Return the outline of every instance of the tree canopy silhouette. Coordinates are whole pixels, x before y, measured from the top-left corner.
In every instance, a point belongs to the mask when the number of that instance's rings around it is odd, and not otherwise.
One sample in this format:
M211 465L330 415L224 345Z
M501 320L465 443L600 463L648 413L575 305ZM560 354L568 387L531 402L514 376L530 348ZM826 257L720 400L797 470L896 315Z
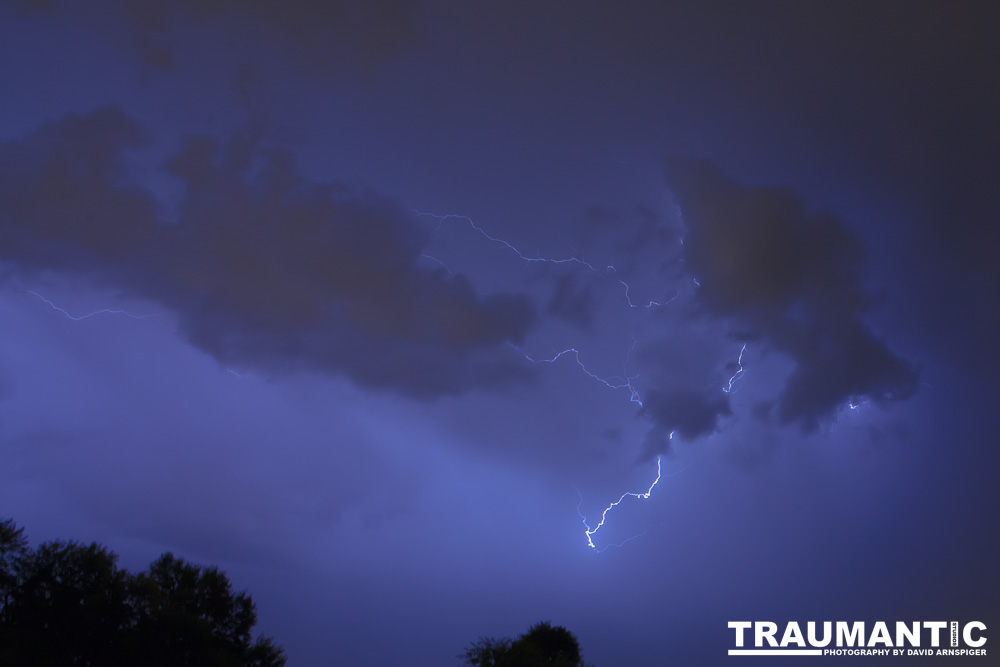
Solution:
M135 575L117 567L117 555L101 545L59 541L46 542L31 550L23 531L11 520L0 521L0 664L51 666L73 665L114 666L121 665L235 667L281 667L286 661L281 648L265 637L252 638L252 630L257 621L255 606L250 596L244 592L234 594L229 579L215 567L201 568L167 553L152 563L147 571Z
M517 639L503 638L498 639L486 637L479 639L460 656L464 660L463 664L472 667L587 667L582 658L580 647L576 637L564 627L552 625L548 622L540 622L532 627Z

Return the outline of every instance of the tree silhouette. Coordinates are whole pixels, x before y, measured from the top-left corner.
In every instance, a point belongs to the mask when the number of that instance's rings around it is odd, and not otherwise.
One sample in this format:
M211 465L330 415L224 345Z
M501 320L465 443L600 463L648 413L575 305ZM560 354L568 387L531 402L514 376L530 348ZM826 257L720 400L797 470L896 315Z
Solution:
M497 639L485 637L478 640L459 657L464 659L463 664L472 667L587 667L583 661L578 641L574 635L564 627L558 626L553 627L549 622L541 622L533 626L516 640L505 638Z
M5 623L7 610L12 597L17 586L16 565L27 551L27 542L23 528L17 528L13 521L5 520L0 522L0 627Z
M182 665L276 667L286 664L281 648L265 637L252 640L251 631L257 620L253 599L245 593L233 594L230 580L216 568L200 568L166 553L154 562L146 572L134 575L117 567L117 555L102 546L59 541L43 543L35 551L29 548L23 530L7 519L0 526L0 664L49 665L147 665L151 667Z
M251 631L257 620L253 600L245 593L233 594L229 579L215 567L202 569L166 553L152 564L148 570L132 579L132 599L136 601L139 613L136 633L144 645L154 647L157 660L145 664L163 666L198 663L197 656L214 656L218 664L237 664L258 665L281 664L268 661L271 654L281 654L269 639L261 638L251 643Z

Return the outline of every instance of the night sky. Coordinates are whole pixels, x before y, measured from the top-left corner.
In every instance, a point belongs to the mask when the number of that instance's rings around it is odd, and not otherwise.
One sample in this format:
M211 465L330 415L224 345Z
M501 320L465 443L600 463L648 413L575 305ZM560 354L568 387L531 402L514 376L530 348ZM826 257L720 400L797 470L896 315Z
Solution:
M25 526L33 544L57 538L105 543L133 570L166 552L221 568L258 603L259 629L283 645L292 665L446 665L479 636L515 636L542 619L567 627L598 667L734 664L729 620L978 620L1000 629L999 437L1000 319L1000 19L991 2L355 3L338 0L130 2L5 2L0 21L0 514Z

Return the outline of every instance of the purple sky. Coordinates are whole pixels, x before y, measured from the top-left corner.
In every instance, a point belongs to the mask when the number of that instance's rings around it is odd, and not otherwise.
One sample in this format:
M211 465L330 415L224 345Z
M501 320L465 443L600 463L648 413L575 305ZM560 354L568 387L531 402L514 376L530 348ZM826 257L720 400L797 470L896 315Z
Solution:
M566 626L594 665L728 665L732 620L1000 620L996 407L998 304L997 162L1000 141L996 10L987 3L595 3L467 5L296 1L100 3L18 2L0 11L0 515L25 526L33 543L56 538L101 541L137 570L164 551L222 568L257 601L261 630L285 647L291 665L446 665L479 636L516 636L541 619ZM658 456L663 474L647 499L625 498L588 544L578 507L594 527L607 504L654 481Z

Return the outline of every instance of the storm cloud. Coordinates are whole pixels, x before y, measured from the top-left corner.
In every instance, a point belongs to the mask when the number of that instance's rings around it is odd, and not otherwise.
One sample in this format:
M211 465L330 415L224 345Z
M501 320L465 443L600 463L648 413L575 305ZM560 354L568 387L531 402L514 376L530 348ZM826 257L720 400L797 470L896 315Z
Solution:
M715 166L705 161L673 158L666 159L667 181L682 212L687 229L684 241L686 268L698 280L697 303L708 315L724 318L786 355L794 364L774 407L780 423L796 423L810 432L848 401L868 400L877 403L904 400L914 394L918 383L918 368L893 352L865 320L872 301L863 286L864 246L841 221L830 215L810 211L795 195L784 189L742 186L723 176Z
M658 454L667 453L671 447L669 441L676 436L689 441L715 431L720 418L732 414L727 398L724 394L707 395L693 391L673 391L669 392L653 389L648 392L644 398L643 412L648 415L656 425L648 432L643 445L643 457L639 460L647 460Z
M226 0L173 2L161 0L137 3L120 0L106 0L95 4L95 9L130 27L132 45L145 63L159 69L171 69L192 38L191 28L200 27L207 30L230 51L234 50L244 57L253 52L284 60L304 72L321 75L341 72L350 68L367 68L398 54L418 41L419 6L410 0L393 0L374 3L357 3L336 1L294 0L278 3L261 0ZM50 0L20 0L17 4L22 13L56 15L65 10L72 10L71 4Z
M49 270L81 276L130 295L159 301L177 314L183 335L224 364L278 373L315 370L347 376L362 386L394 390L416 398L460 393L475 386L493 386L522 378L527 371L509 353L507 343L520 344L536 320L534 305L522 294L496 294L479 298L465 277L416 267L428 235L398 202L372 192L359 192L338 184L312 184L298 177L291 153L264 143L259 133L243 130L224 143L209 137L192 137L165 163L165 170L184 191L168 215L152 189L130 177L129 156L142 146L147 132L119 108L111 107L46 124L30 137L0 144L0 258L15 275Z
M595 297L592 288L588 286L578 288L577 280L573 274L565 274L555 279L555 287L547 307L548 313L564 319L584 329L589 328L594 318L596 307Z

